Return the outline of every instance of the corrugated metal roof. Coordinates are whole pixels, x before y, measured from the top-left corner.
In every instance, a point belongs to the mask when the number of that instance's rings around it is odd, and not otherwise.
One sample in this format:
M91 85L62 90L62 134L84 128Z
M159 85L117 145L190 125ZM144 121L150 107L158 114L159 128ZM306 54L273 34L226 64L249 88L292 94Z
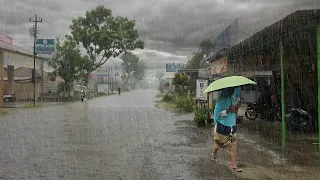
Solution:
M311 10L299 10L292 13L281 20L271 25L256 33L252 36L248 38L236 45L227 50L227 53L230 57L239 53L244 53L244 51L252 51L256 50L258 46L262 49L269 43L268 45L274 46L278 47L278 43L275 44L274 42L278 42L282 39L287 38L291 36L293 32L297 33L302 32L309 30L316 31L316 27L320 22L320 9L315 9ZM222 52L218 52L217 55L213 55L210 59L212 61L225 54Z

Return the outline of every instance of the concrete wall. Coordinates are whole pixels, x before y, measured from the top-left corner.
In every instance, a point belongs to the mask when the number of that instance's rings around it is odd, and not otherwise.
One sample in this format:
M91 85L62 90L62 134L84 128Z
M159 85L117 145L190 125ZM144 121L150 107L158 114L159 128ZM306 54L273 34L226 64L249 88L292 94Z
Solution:
M13 94L14 92L14 66L10 65L6 66L8 67L8 77L7 92L9 94Z
M33 99L33 83L14 83L13 85L13 89L16 96L17 100L28 100ZM36 98L38 99L40 97L41 87L41 83L36 83ZM8 89L8 84L6 81L4 84L4 92L7 93Z

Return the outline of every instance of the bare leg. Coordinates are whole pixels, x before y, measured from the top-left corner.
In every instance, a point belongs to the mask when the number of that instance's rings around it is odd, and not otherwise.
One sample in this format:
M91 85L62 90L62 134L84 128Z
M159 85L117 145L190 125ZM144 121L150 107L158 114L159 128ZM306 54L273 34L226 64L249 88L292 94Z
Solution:
M242 172L242 169L239 169L237 165L237 152L236 145L234 145L234 148L230 153L231 164L230 164L232 169L233 169L238 172Z
M233 168L237 168L237 156L236 151L231 151L230 155L231 159L231 167Z
M212 151L211 160L216 161L217 161L217 153L219 149L219 148L218 146L217 148L215 144Z

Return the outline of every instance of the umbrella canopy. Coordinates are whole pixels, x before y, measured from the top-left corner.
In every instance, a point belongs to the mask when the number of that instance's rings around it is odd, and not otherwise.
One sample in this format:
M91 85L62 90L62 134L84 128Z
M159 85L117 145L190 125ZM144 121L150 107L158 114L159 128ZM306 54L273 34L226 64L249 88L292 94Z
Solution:
M257 83L245 77L241 76L229 76L231 77L227 77L219 79L213 82L208 86L204 92L205 93L211 92L213 91L217 91L226 88L232 87L236 87L250 84L255 85Z

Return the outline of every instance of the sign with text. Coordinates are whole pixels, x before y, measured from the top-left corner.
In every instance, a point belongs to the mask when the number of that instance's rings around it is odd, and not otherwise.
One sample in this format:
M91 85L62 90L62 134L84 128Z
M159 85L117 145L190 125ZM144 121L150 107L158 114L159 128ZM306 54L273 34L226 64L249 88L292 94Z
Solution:
M208 80L200 79L197 80L196 93L196 100L199 101L207 101L207 94L203 92L205 91L205 90L208 86Z
M166 72L178 72L180 69L180 64L168 63L166 65Z
M227 71L227 61L226 57L224 57L220 59L212 62L211 67L211 73L212 75L217 74L223 73Z
M36 53L41 54L51 54L55 52L55 39L36 39Z

